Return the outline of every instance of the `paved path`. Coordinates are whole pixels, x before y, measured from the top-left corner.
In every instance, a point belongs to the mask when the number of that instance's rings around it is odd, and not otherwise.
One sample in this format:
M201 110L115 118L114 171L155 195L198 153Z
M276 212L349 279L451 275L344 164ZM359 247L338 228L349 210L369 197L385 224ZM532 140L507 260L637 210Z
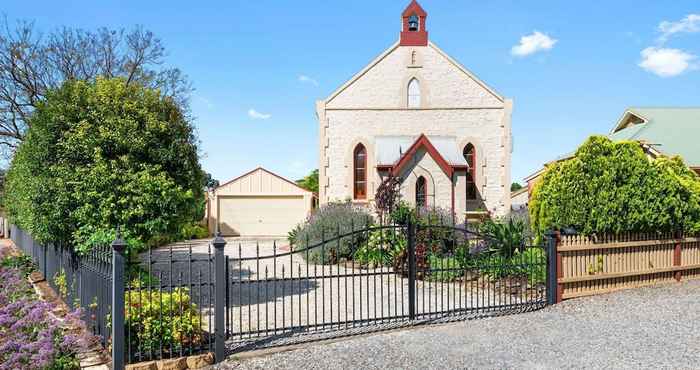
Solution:
M625 291L612 294L569 301L536 312L412 329L355 338L330 344L311 344L303 349L240 361L232 359L219 366L223 369L449 369L458 368L524 368L547 369L552 368L619 369L683 369L700 368L700 281L687 281L682 283Z

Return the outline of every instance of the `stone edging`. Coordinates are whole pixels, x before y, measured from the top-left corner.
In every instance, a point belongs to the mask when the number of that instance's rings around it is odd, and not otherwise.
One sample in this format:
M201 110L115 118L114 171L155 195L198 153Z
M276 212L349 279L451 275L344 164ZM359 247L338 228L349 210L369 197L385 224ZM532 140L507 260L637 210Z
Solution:
M142 362L140 363L126 365L126 370L175 370L198 369L209 369L214 362L214 358L213 353L209 352L204 354L163 360Z

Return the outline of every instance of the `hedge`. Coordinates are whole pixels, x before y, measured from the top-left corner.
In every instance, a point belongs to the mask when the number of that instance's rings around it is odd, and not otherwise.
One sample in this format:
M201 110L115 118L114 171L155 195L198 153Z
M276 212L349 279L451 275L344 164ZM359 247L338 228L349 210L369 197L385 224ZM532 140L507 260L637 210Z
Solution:
M574 228L577 232L587 235L603 233L638 232L685 232L694 233L700 231L700 180L695 172L689 169L679 157L668 158L663 156L653 159L646 155L639 142L614 142L603 136L592 136L577 150L573 158L550 165L536 184L532 193L529 208L533 230L541 236L543 232L553 229Z

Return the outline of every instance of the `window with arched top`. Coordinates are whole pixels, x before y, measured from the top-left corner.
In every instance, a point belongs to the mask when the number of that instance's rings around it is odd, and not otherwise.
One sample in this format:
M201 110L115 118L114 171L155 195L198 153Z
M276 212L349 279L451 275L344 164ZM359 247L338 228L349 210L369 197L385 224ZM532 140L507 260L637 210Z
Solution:
M425 208L427 205L427 187L426 180L422 175L416 180L415 191L415 202L416 208Z
M367 199L367 154L365 146L363 144L359 144L354 148L353 159L353 195L354 199Z
M417 78L412 78L409 82L407 90L407 100L409 108L419 108L421 103L421 99L420 84Z
M463 150L463 155L469 167L467 172L466 185L466 200L476 200L478 195L476 181L476 149L472 143L468 143Z

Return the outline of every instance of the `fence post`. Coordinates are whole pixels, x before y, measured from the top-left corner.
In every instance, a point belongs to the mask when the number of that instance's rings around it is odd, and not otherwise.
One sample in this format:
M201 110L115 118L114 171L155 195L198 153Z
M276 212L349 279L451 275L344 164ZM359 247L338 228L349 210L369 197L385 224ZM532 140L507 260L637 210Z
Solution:
M215 360L217 363L223 361L225 356L225 313L226 281L227 277L225 273L226 271L224 249L226 242L218 230L212 243L215 249L215 308L214 312L215 316Z
M416 274L415 242L415 224L410 219L407 225L407 245L408 257L408 289L409 311L409 320L415 320L415 307L416 301L415 296Z
M547 231L545 235L547 254L547 304L552 305L560 302L561 301L558 289L558 254L557 250L558 238L558 233L553 231Z
M682 243L684 236L682 232L677 232L676 235L677 240L676 241L674 247L673 262L673 266L682 266ZM676 281L681 281L682 277L682 271L679 270L674 273L674 277Z
M125 337L124 332L125 316L125 288L124 284L125 266L125 256L126 242L122 239L119 229L117 229L117 235L111 246L113 250L112 257L112 310L111 314L112 320L112 358L114 370L123 370L125 366Z

